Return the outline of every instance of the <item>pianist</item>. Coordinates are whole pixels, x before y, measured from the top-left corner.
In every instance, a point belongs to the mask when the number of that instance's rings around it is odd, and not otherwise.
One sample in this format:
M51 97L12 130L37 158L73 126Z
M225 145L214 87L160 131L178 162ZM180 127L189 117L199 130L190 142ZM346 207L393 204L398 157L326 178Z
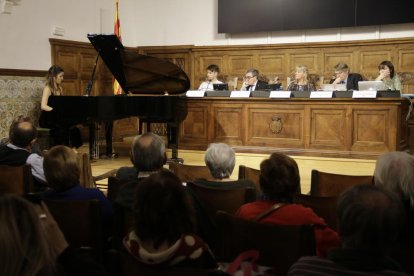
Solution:
M66 145L75 148L82 146L82 142L79 129L75 127L69 127L58 125L52 122L52 120L48 119L53 117L53 108L49 104L49 99L56 96L62 96L63 94L62 82L64 78L64 71L60 66L54 65L49 68L48 73L46 79L46 83L42 93L41 106L42 113L38 123L42 127L50 129L50 135L52 139L52 145Z

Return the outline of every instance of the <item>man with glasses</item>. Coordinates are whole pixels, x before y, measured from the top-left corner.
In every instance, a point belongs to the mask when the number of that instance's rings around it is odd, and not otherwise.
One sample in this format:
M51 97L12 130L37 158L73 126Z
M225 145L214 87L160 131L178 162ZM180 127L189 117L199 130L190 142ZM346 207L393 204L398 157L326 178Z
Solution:
M334 67L335 73L335 74L329 83L334 84L346 84L346 87L348 91L353 90L359 90L358 86L358 82L363 80L361 75L357 73L349 73L349 68L347 64L343 63L339 63Z
M244 78L243 84L240 90L243 91L249 91L262 90L266 89L267 83L267 82L259 80L258 81L259 71L256 69L250 69L246 71Z

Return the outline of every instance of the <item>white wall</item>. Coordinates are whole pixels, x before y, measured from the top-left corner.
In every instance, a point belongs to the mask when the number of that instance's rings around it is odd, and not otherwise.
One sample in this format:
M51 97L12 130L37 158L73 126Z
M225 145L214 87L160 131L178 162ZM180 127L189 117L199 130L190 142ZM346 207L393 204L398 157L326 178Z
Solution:
M119 11L123 43L127 46L188 45L228 45L251 44L268 44L358 40L407 37L414 37L414 24L409 24L347 28L260 33L240 34L234 35L217 33L217 0L119 0ZM87 41L86 33L113 33L113 27L115 0L22 0L20 6L14 6L11 14L0 14L0 68L45 70L51 65L50 46L48 39L52 37L78 41ZM59 26L64 28L66 32L64 37L52 36L51 31L53 26Z

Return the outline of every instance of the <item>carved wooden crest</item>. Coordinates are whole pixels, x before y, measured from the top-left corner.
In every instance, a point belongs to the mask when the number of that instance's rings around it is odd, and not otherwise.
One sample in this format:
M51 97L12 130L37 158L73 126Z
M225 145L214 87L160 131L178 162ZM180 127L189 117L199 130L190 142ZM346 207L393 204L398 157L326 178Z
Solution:
M272 120L269 124L269 129L270 127L271 132L277 134L281 132L283 128L283 123L281 118L273 115Z

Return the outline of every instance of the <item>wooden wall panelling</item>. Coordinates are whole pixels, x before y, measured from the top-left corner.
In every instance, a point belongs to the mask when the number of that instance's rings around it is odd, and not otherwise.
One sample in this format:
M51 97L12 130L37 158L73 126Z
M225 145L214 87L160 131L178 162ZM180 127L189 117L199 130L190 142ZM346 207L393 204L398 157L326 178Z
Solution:
M304 105L299 105L289 104L288 106L283 103L275 103L271 105L269 104L264 105L258 104L247 105L248 122L243 125L247 131L246 145L265 147L273 146L274 147L286 147L301 148L305 147L306 131L305 124L306 126Z
M257 68L260 68L260 74L264 75L268 79L269 83L273 83L276 76L278 76L280 81L282 81L282 85L287 88L286 80L287 76L286 71L286 55L279 51L266 51L266 52L258 54L258 61Z
M332 149L349 150L349 147L346 130L349 129L347 117L347 110L345 106L341 105L323 105L319 106L310 106L310 112L311 124L310 143L309 147L317 149Z
M334 66L341 62L344 62L348 64L348 66L351 66L351 70L352 70L353 60L354 60L353 56L353 52L343 48L338 48L340 49L333 49L333 51L323 53L323 61L322 59L323 64L322 66L323 70L322 74L324 77L324 83L329 83L329 82L334 75Z
M392 60L392 53L389 48L389 46L385 46L389 49L384 49L384 47L374 49L370 48L361 49L359 53L359 65L358 72L362 73L365 79L370 80L375 79L378 75L378 66L382 61L387 60Z
M244 127L243 127L245 120L245 111L242 104L234 104L230 105L224 104L213 104L211 112L215 113L214 114L214 121L212 120L214 124L213 128L212 139L215 142L222 142L234 145L244 145Z
M209 133L212 131L209 131L210 125L210 106L207 102L205 103L199 103L188 105L187 110L187 115L185 119L182 123L180 127L180 133L179 135L180 143L182 142L187 144L192 145L196 148L204 148L210 142Z

